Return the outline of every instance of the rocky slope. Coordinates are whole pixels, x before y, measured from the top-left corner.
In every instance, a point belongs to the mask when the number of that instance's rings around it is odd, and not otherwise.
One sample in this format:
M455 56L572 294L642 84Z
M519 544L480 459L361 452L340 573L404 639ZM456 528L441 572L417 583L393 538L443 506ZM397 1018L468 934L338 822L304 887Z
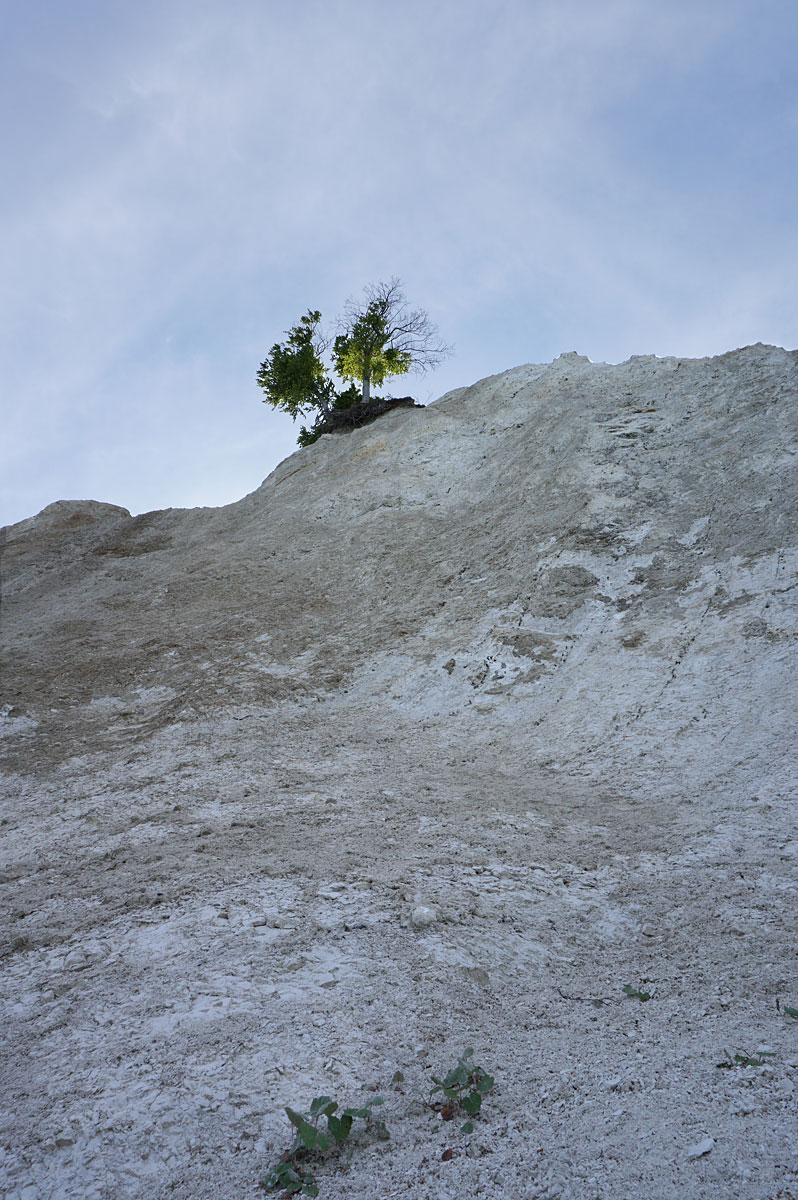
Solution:
M548 366L527 365L297 452L246 499L224 508L131 515L114 505L64 501L2 532L4 872L6 1194L16 1198L253 1196L266 1166L288 1141L282 1105L382 1089L391 1142L365 1138L350 1162L318 1166L322 1197L342 1196L752 1197L798 1196L794 1089L798 1059L794 913L798 885L794 798L795 423L798 353L759 345L708 360L637 358L615 367L567 354ZM469 1043L498 1083L471 1138L410 1105L410 1092ZM765 1065L718 1069L726 1050L756 1057ZM624 984L652 995L647 1003L623 994Z

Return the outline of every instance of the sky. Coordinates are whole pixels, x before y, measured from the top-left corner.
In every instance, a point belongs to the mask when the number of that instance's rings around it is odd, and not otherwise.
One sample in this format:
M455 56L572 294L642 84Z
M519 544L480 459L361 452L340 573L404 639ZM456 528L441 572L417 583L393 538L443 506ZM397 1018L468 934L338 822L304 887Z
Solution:
M792 0L426 0L69 0L1 0L3 38L0 45L2 269L0 273L0 525L22 520L57 499L95 499L142 511L229 503L252 491L296 446L297 426L262 402L255 372L272 347L308 308L321 309L327 325L365 285L398 276L412 306L425 309L455 353L432 374L396 378L387 390L428 403L449 390L527 362L547 362L573 349L595 361L620 362L634 354L706 356L760 341L795 348L798 343L798 5Z

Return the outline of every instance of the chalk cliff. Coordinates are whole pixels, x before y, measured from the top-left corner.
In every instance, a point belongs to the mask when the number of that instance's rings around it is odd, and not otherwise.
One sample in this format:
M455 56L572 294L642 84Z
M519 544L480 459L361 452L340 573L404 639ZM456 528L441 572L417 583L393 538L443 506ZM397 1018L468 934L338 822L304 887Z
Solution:
M283 462L256 492L225 508L131 514L109 503L62 502L2 532L5 959L10 1151L4 1165L9 1196L156 1196L244 1195L283 1146L281 1105L379 1087L389 1096L393 1143L364 1143L349 1177L320 1165L324 1196L534 1196L746 1194L755 1143L759 1192L785 1183L796 1035L780 1006L798 1003L791 955L798 855L794 818L797 353L759 345L707 360L636 358L615 367L566 353L550 365L525 365L347 434L329 435ZM441 1163L447 1135L411 1113L389 1082L397 1067L418 1086L468 1042L502 1075L472 1144ZM741 1107L740 1072L717 1070L725 1049L762 1043L775 1048L752 1108ZM628 1000L622 985L644 986L657 1003ZM710 1136L717 1148L691 1160L686 1149Z

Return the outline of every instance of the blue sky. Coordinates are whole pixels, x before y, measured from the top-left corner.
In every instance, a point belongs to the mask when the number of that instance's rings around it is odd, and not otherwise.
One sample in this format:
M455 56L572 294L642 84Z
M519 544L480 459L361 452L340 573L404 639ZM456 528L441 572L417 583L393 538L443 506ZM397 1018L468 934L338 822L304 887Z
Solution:
M254 374L273 343L309 307L320 308L331 325L345 301L367 283L399 275L412 304L426 309L456 354L432 375L393 382L426 403L448 390L525 362L545 362L570 349L611 363L642 353L703 356L759 341L798 345L798 7L793 0L443 0L435 5L352 0L28 0L4 5L0 82L3 103L0 278L3 435L0 453L0 524L21 520L56 499L99 499L140 510L226 503L248 493L295 447L296 427L261 403Z

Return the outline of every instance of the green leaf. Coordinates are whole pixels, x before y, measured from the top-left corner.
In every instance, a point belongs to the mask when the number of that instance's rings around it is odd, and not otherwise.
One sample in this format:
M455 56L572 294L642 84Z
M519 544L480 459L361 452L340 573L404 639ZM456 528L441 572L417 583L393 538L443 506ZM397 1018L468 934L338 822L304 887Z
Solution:
M308 1196L314 1197L318 1196L319 1192L318 1186L312 1181L306 1181L302 1189L302 1193Z
M285 1191L295 1193L303 1187L303 1179L290 1162L279 1162L270 1168L263 1181L263 1186L268 1190L275 1190L279 1188Z
M744 1067L748 1067L752 1066L757 1067L765 1065L765 1058L750 1056L743 1053L736 1053L732 1056L727 1049L725 1060L716 1064L716 1067L723 1069L732 1069L738 1066Z
M354 1107L344 1109L342 1113L342 1117L357 1118L367 1120L371 1117L371 1112L370 1107L363 1107L355 1108Z
M391 1080L392 1084L402 1083L405 1079L404 1074L398 1069L394 1074Z
M469 1115L476 1116L480 1110L482 1101L482 1095L477 1091L473 1091L462 1099L462 1106Z
M315 1148L319 1140L319 1131L305 1119L302 1115L287 1107L285 1110L291 1122L297 1129L300 1138L303 1144L307 1149L311 1150Z
M331 1115L327 1119L329 1131L339 1143L345 1141L348 1136L351 1129L353 1120L352 1116L344 1114L341 1119Z
M466 1121L460 1128L460 1132L464 1134L469 1134L473 1133L474 1127L472 1121Z
M316 1098L311 1102L310 1109L310 1115L313 1117L323 1114L334 1112L338 1107L337 1103L332 1100L330 1096L321 1096Z
M788 1006L784 1006L783 1010L785 1014L792 1018L798 1018L798 1009Z
M467 1047L464 1051L462 1057L464 1061L472 1057L474 1053L474 1047Z
M479 1076L476 1080L475 1085L478 1091L484 1095L491 1091L494 1086L495 1081L493 1077L483 1072L480 1072Z
M645 1002L651 999L651 993L643 992L629 985L625 985L622 990L629 998L636 998L641 1002Z
M267 1172L262 1181L262 1186L267 1190L275 1190L280 1184L280 1179L277 1166L272 1166ZM278 1164L281 1166L284 1164Z

